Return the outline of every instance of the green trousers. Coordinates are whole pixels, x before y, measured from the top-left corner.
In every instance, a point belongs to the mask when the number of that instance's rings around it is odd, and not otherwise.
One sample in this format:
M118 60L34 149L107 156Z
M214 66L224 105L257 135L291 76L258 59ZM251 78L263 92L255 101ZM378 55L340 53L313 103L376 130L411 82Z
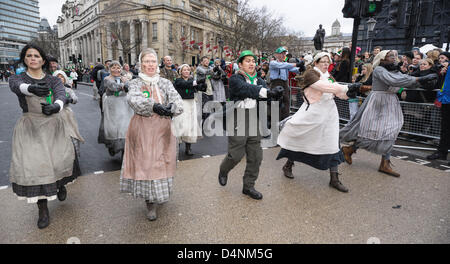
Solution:
M242 159L246 154L246 163L247 161L245 172L243 178L243 185L245 189L252 188L254 186L259 174L259 170L263 156L263 152L261 146L261 136L257 128L257 136L229 136L228 139L228 153L222 162L220 166L220 171L226 173L232 170ZM246 127L246 131L248 131L248 120L247 118ZM245 116L248 118L248 115Z

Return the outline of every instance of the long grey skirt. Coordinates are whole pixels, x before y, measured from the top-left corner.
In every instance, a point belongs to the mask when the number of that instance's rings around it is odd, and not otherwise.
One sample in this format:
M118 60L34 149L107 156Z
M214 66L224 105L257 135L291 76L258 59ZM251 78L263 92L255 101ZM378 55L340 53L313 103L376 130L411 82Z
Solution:
M340 130L340 140L342 143L347 142L353 142L355 147L362 148L374 153L382 155L383 154L391 153L398 135L403 125L403 113L397 95L391 92L385 91L372 91L361 106L352 120L345 127Z

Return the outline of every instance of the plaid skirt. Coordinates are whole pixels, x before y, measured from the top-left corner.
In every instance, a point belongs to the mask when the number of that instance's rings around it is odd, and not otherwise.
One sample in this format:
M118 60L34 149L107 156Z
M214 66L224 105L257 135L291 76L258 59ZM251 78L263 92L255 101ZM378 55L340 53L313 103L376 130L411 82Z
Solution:
M145 180L135 180L120 178L120 191L123 193L130 193L133 197L138 198L143 198L147 201L160 204L169 201L170 196L172 192L173 184L173 178L164 179L147 181Z

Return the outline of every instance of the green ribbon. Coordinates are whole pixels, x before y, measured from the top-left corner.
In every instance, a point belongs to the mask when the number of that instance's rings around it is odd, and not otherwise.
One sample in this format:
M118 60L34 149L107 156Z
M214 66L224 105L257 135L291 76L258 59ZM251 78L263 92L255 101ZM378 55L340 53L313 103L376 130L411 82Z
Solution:
M256 73L253 77L246 73L245 73L250 80L253 85L255 79L257 78L257 74Z
M50 92L48 96L46 98L47 103L52 104L52 99L53 91L50 87Z
M332 83L336 83L335 82L331 77L327 79L329 80L328 81Z
M402 86L398 92L398 94L401 94L403 92L404 88Z
M120 91L116 92L114 92L114 96L118 97L120 93Z
M147 91L143 91L144 96L147 98L149 98L150 97L150 93Z

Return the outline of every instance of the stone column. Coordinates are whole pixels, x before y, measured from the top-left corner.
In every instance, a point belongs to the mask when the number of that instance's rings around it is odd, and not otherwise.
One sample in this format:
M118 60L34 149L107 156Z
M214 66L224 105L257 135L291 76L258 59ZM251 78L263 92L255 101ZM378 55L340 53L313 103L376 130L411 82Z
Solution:
M136 60L135 37L135 29L134 20L129 20L130 28L130 44L131 52L130 50L131 58L130 64L134 64Z
M145 50L143 49L148 48L148 25L149 21L144 19L140 21L142 25L142 37L141 50Z
M109 23L106 27L106 44L107 54L107 58L105 59L112 59L112 55L111 40L111 30L110 25Z
M124 40L123 31L121 25L121 21L117 23L117 29L118 35L117 37L118 57L115 59L119 60L119 58L121 55L124 60L123 53L123 48L122 44L120 40Z
M86 35L87 51L86 66L89 66L89 64L91 61L91 56L92 52L91 45L91 36L89 31Z

